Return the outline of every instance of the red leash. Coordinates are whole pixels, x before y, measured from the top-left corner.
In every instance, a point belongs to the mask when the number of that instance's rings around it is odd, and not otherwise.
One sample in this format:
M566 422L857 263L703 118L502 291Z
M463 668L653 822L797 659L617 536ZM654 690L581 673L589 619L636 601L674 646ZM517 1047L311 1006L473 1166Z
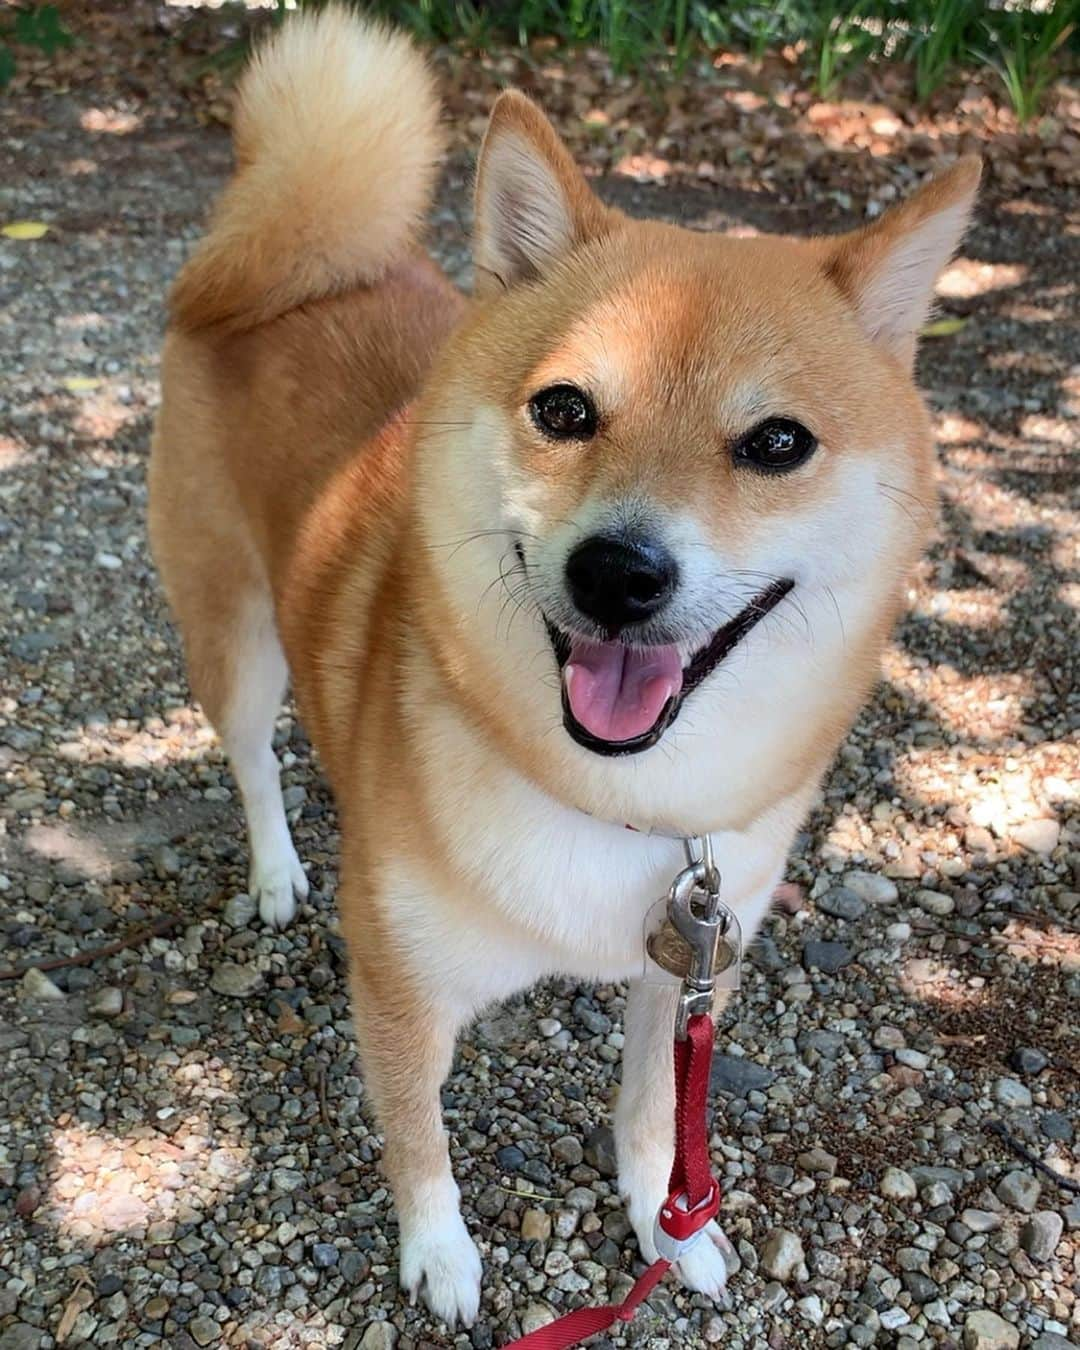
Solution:
M662 1256L639 1277L623 1303L575 1310L509 1344L505 1350L567 1350L586 1338L609 1329L616 1321L629 1322L642 1302L651 1294L662 1277L719 1210L721 1189L711 1171L706 1124L707 1101L713 1042L713 1023L707 1012L689 1016L685 1039L675 1040L675 1155L669 1183L670 1194L657 1215L655 1241Z

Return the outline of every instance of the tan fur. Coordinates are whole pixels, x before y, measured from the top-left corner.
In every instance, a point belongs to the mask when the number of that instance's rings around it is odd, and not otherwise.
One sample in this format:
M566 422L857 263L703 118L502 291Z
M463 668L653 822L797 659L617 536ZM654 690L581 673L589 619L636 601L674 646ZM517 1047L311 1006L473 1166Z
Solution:
M426 210L442 145L438 104L422 58L404 36L382 28L361 28L345 9L330 9L318 15L300 15L261 49L239 84L234 120L237 172L217 207L209 236L178 279L170 300L172 323L179 328L196 328L215 323L249 328L313 298L377 280L408 248Z
M476 600L456 596L442 506L453 485L443 448L460 435L466 412L482 404L506 431L504 450L545 530L572 516L589 495L633 491L698 521L706 539L738 552L829 505L844 465L878 453L875 470L909 494L908 519L888 545L876 614L849 637L844 680L807 693L805 715L780 752L768 749L771 771L712 819L679 817L683 829L745 830L780 799L805 799L876 674L878 655L933 511L930 432L910 375L911 342L870 334L860 302L897 245L937 212L969 205L978 167L967 160L883 220L851 236L807 242L779 239L729 240L626 219L597 202L543 115L519 94L504 95L494 113L479 174L479 298L466 303L413 244L438 148L435 103L422 62L404 40L333 12L291 24L257 61L241 88L236 172L207 238L177 282L163 364L164 395L150 471L153 548L186 642L193 690L224 734L243 674L230 654L243 615L273 614L303 714L340 806L343 840L341 907L367 1082L388 1140L385 1162L404 1216L449 1174L436 1090L450 1063L454 1028L443 988L421 976L410 931L398 920L400 875L456 908L462 930L484 934L477 962L496 962L520 940L519 928L477 888L445 816L449 726L495 775L516 775L557 801L619 822L638 772L565 757L554 725L532 725L507 698L498 663L475 635ZM756 420L794 408L827 448L808 473L770 479L735 469L724 447ZM532 391L564 379L601 389L608 422L589 444L545 441L522 412ZM520 162L557 190L534 237L508 229L488 173L516 172ZM645 1085L637 1079L627 1137L654 1151L664 1139L663 1109L647 1118ZM891 448L879 453L884 409Z

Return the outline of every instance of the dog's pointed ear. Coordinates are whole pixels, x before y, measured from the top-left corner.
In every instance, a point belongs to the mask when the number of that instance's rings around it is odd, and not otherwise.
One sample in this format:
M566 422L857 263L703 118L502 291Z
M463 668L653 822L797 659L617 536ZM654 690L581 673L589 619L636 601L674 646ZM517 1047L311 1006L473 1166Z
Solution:
M474 261L478 294L494 294L517 283L537 278L574 248L609 231L616 216L593 195L571 155L541 110L518 91L505 91L494 105L479 157L475 203Z
M824 255L824 271L854 306L859 321L869 336L910 366L913 361L918 336L932 303L935 282L957 248L970 218L981 173L981 160L974 155L963 158L919 189L912 197L885 213L871 225L835 240L818 241Z

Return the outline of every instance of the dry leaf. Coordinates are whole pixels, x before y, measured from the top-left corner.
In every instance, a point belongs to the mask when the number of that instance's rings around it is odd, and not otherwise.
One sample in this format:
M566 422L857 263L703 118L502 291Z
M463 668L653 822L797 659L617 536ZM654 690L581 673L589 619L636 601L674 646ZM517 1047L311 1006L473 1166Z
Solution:
M66 1341L74 1327L80 1313L91 1305L93 1298L92 1293L81 1278L73 1292L68 1299L55 1334L56 1344L61 1345Z
M304 1030L305 1024L293 1011L287 1004L282 1004L275 1028L279 1034L288 1035L298 1034Z
M43 222L35 221L16 221L3 226L0 231L5 237L17 240L35 240L40 238L48 232L49 226Z

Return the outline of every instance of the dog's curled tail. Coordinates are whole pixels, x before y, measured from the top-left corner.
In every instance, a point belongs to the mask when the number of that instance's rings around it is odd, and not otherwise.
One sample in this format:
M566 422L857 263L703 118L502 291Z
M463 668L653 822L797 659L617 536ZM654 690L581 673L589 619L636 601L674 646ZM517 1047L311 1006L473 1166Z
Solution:
M216 324L229 331L252 327L307 301L376 280L411 247L429 205L442 146L439 103L426 61L404 35L339 7L291 18L257 53L239 83L234 121L235 173L217 205L208 234L179 275L170 297L171 322L188 331Z

